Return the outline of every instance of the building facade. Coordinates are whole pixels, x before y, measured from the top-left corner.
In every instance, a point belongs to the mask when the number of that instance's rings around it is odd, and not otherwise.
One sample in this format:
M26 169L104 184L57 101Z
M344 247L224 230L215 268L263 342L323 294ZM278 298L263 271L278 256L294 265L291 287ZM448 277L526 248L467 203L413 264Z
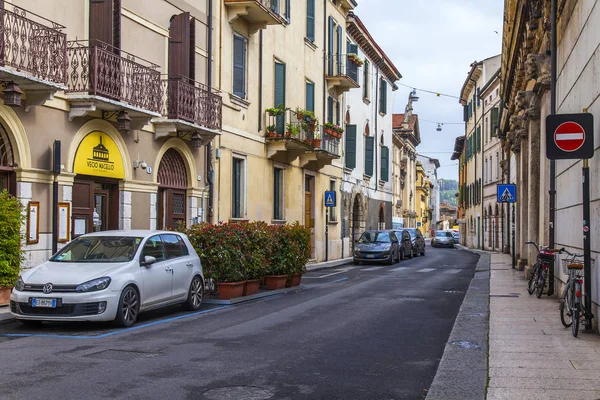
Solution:
M398 89L395 83L402 77L397 69L373 39L359 17L351 13L347 25L349 40L347 47L350 54L356 54L363 64L359 67L358 80L361 89L353 89L345 94L344 120L345 119L343 192L344 218L343 225L347 227L344 237L348 237L347 255L351 255L352 245L366 229L392 229L392 182L390 170L392 166L391 153L392 145L392 116L393 92Z
M397 227L409 227L413 228L417 227L417 205L416 201L417 175L417 166L416 168L417 153L416 148L421 143L418 115L411 112L414 92L410 95L405 114L393 114L393 142L394 146L393 157L393 163L395 166L395 175L394 179L397 183L394 190L393 200L394 204L394 216L399 226Z
M441 180L438 182L437 171L440 166L439 160L434 158L418 154L417 159L422 165L428 180L429 180L431 188L430 201L429 207L431 208L430 230L426 234L430 235L432 230L442 229L440 215L440 195L441 185L440 187Z
M534 247L524 244L528 239L557 248L564 247L574 253L583 253L585 237L582 233L583 215L582 172L583 160L557 160L554 164L556 173L551 177L551 163L546 156L545 121L551 110L552 67L551 62L551 0L528 1L505 1L501 94L504 105L499 132L505 152L504 172L518 184L515 212L515 248L510 249L518 260L517 265L528 275L535 262L536 255ZM600 41L593 27L600 17L600 10L593 1L569 0L560 2L557 12L557 35L556 114L589 112L597 119L600 114L598 99L600 87L596 79L595 64L599 56L596 49ZM598 266L600 227L596 219L600 212L600 197L596 178L599 170L598 149L595 149L595 156L589 160L591 190L589 203L592 220L588 222L590 236L591 258L596 261L591 270L592 275L585 279L591 283L592 313L596 316L592 326L597 327L597 317L600 313L599 280ZM567 278L556 261L550 292L560 293ZM600 142L599 129L594 129L595 144ZM504 229L508 236L512 231L511 224L506 223ZM555 195L550 193L552 179L556 187Z
M433 209L431 206L431 193L433 186L425 172L425 171L421 162L417 160L416 165L416 226L424 236L429 237L431 232L430 229Z
M222 105L220 94L211 89L210 23L208 2L202 1L131 1L125 5L118 1L81 0L72 2L16 0L10 3L4 1L0 10L4 31L0 55L0 79L4 85L4 101L0 108L0 186L19 198L26 208L27 222L24 231L26 242L24 268L30 267L48 259L55 248L84 233L111 229L168 228L195 223L204 218L211 191L207 185L207 143L220 134ZM41 42L40 37L53 38Z
M473 248L482 248L483 242L483 227L482 222L484 218L483 191L483 180L484 158L482 152L482 130L484 123L483 103L480 97L482 89L500 67L500 55L477 62L472 63L471 68L461 90L460 101L464 108L465 134L462 168L464 168L464 187L465 219L464 230L460 233L464 238L466 246Z

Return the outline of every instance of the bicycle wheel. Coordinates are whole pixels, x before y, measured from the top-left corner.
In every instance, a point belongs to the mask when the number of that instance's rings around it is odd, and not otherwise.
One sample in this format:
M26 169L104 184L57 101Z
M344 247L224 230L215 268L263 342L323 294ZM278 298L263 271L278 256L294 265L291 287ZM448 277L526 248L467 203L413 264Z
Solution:
M572 332L573 336L576 337L578 336L578 333L580 321L580 314L579 307L580 306L576 305L572 312L572 326L571 324Z
M534 267L533 271L528 283L528 287L527 289L530 296L534 293L536 286L538 275L538 265L537 263Z
M567 328L571 326L573 321L572 314L573 301L572 298L572 292L569 285L565 290L564 294L559 307L560 309L561 322Z
M540 274L539 278L537 282L537 286L536 291L537 289L536 296L537 298L541 298L545 284L547 271L546 269L543 269Z

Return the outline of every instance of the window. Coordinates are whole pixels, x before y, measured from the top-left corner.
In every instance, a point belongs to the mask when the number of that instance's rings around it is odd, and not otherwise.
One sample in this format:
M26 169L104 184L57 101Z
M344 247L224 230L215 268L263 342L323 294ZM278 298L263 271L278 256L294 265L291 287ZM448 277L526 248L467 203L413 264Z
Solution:
M328 59L328 65L327 76L334 76L334 27L335 23L334 22L333 17L329 16L328 23L328 45L327 49Z
M499 178L500 163L499 154L500 153L496 152L496 173L495 175L497 181Z
M150 238L145 242L141 255L143 260L145 256L150 256L155 258L157 262L163 261L165 258L163 248L163 243L160 236L157 235Z
M488 128L488 133L489 131L488 119L486 116L485 121L485 127ZM487 144L488 140L488 135L486 135L485 137L485 141Z
M274 107L278 107L281 105L285 106L286 100L286 65L279 62L275 62L274 87ZM275 122L276 126L276 132L281 135L283 135L285 127L285 115L278 115Z
M481 151L481 126L478 126L476 132L476 142L477 140L476 147L476 151L479 152Z
M245 183L245 159L241 158L237 158L233 157L233 174L232 181L233 179L232 202L232 218L245 218L245 190L246 192Z
M352 169L356 167L356 141L357 129L356 125L346 125L345 140L345 167Z
M178 236L170 234L160 235L163 242L166 258L167 260L183 256L184 255L182 249L181 245L178 239Z
M315 0L307 0L307 10L306 33L306 38L313 42L314 42L315 38Z
M351 79L357 83L359 83L359 75L358 66L354 63L349 61L346 56L346 64L347 74ZM346 55L353 54L358 55L358 45L354 44L350 42L347 42L347 46Z
M332 96L328 96L327 103L327 122L332 123L334 122L334 100Z
M247 39L234 33L233 75L233 94L241 98L246 98L246 61Z
M171 18L169 26L168 53L168 72L169 78L179 79L185 77L195 80L195 49L196 45L195 24L195 19L190 17L190 12L184 12Z
M487 174L488 166L488 160L486 156L485 161L484 180L487 184L488 178Z
M385 114L387 113L387 83L382 77L380 80L380 113Z
M381 180L387 182L389 181L389 148L386 146L382 146L381 149Z
M364 174L371 176L373 175L374 153L374 136L365 137L365 165Z
M313 82L307 81L306 82L306 102L305 106L306 110L314 112L314 102L315 86Z
M283 203L284 196L283 189L284 191L283 174L284 170L280 168L274 168L274 209L273 220L283 220L284 218L283 214L284 206L284 201Z
M366 58L364 61L363 69L364 67L363 74L363 97L366 101L370 99L370 67L369 69L370 64L368 60Z
M498 107L494 107L491 111L491 136L493 137L497 136L498 123L499 115L499 111Z
M330 207L329 210L329 220L330 222L334 222L337 220L336 215L336 207ZM336 180L331 180L329 190L335 192L336 192ZM336 193L336 197L337 197L337 193Z

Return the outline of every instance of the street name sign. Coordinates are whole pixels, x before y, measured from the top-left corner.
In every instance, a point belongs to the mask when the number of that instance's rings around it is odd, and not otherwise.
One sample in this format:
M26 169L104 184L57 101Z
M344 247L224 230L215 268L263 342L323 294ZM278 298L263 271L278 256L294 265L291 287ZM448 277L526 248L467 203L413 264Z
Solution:
M325 207L335 207L336 205L336 192L334 191L325 191Z
M579 114L564 114L548 115L546 119L546 154L548 159L585 159L592 158L594 153L594 148L593 115L589 113L583 113Z
M517 198L516 193L517 187L516 189L516 184L497 184L497 203L515 203Z

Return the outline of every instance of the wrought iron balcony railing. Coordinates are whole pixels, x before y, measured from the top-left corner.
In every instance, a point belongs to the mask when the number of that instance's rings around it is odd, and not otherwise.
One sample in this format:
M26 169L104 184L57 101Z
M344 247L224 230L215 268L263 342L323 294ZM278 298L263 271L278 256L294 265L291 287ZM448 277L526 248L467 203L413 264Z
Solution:
M0 66L6 66L44 80L64 85L67 80L67 45L66 34L60 31L65 27L22 8L6 4L0 11L1 20L0 55Z
M222 100L220 92L213 91L209 91L207 87L200 83L184 77L170 77L162 81L163 89L162 87L163 99L162 104L163 108L161 114L169 119L177 119L186 121L192 123L214 130L222 130Z
M126 103L131 106L157 113L161 112L161 83L159 66L102 42L98 41L69 41L67 50L69 58L68 77L67 87L69 93L85 93Z
M343 77L351 80L350 85L358 87L359 77L358 77L360 64L352 58L348 56L340 54L327 54L327 77Z

